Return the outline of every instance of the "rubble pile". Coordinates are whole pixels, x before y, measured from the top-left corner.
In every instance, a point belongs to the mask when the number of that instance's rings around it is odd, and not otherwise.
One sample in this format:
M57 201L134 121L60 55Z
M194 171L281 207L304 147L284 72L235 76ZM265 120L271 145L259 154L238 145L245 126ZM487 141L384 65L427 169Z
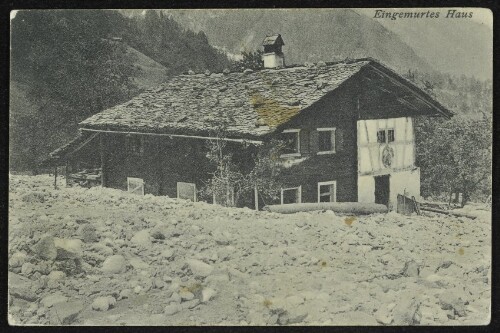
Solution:
M287 215L231 208L149 195L141 196L106 188L62 188L54 190L50 176L11 176L9 200L9 320L11 324L30 325L389 325L475 325L488 323L490 318L491 268L491 221L481 214L475 220L437 215L421 216L404 216L392 213L354 217L338 215L332 212L306 212Z

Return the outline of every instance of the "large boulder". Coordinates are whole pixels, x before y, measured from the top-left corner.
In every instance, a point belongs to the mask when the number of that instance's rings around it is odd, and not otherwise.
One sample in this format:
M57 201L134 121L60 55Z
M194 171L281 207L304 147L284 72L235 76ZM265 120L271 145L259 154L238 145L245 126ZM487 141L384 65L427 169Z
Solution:
M80 301L71 301L69 302L64 302L55 304L50 310L49 315L49 321L51 325L69 325L73 323L77 318L84 308L84 303Z
M121 255L114 255L105 259L101 268L102 272L110 274L117 274L122 273L126 271L126 262L125 258Z
M38 297L36 294L36 290L37 288L31 280L27 278L12 272L8 272L8 287L9 295L18 298L29 301L34 301L38 299Z
M50 236L51 235L47 235L45 236L44 236L33 246L32 250L35 254L37 256L42 259L47 260L55 260L57 256L57 249L55 244L54 237Z
M55 246L57 250L57 254L56 259L60 260L69 259L76 259L81 258L83 253L82 246L83 242L79 239L66 239L54 238Z

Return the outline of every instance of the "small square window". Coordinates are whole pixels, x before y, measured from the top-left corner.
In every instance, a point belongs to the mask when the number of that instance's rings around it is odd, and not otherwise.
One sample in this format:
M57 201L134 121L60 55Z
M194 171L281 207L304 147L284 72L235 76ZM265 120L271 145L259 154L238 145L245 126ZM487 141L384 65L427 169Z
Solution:
M300 187L283 189L281 191L281 204L300 203L301 203L301 187L299 186Z
M291 129L290 130L286 130L282 133L281 137L284 142L285 145L283 149L283 155L300 155L300 139L299 130L295 130Z
M322 182L318 183L318 202L335 202L336 200L336 184L335 180L330 182Z
M387 131L387 134L388 142L394 142L395 140L394 135L394 131L395 130L391 129Z
M319 128L317 129L318 133L318 154L333 153L335 152L335 128Z
M379 130L377 133L377 142L380 143L386 143L386 134L385 130Z

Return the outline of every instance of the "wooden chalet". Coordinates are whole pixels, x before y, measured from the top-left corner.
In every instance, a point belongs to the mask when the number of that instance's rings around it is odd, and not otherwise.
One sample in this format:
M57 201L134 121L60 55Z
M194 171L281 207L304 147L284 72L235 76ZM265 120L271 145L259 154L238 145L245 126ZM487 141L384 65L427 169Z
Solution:
M172 77L165 83L141 94L129 101L94 115L80 123L80 136L71 143L52 153L53 160L60 164L66 164L68 173L72 173L89 153L100 170L99 176L102 186L126 190L141 194L165 195L196 200L198 190L210 177L212 170L206 157L207 149L206 141L215 139L212 134L219 122L227 123L227 140L241 169L252 169L252 153L257 146L273 138L285 139L288 148L281 157L288 166L282 175L284 185L277 203L337 201L342 202L375 202L394 207L398 194L420 197L420 170L415 164L414 117L422 115L452 117L451 112L419 88L387 67L372 59L367 58L343 62L310 64L286 67L280 59L268 60L262 70L237 72L189 74ZM270 47L264 57L282 58L281 47L284 43L280 35L265 41ZM245 201L244 206L262 208L264 202L252 196Z

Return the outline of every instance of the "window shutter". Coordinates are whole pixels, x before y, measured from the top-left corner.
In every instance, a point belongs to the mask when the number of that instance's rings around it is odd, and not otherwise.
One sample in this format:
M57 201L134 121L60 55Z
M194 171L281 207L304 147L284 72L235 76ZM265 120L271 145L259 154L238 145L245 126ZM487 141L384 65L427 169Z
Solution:
M343 151L344 147L344 134L342 129L337 128L335 132L335 148L336 152Z
M310 137L310 131L306 129L302 129L300 132L300 153L306 155L310 153L310 141L309 143Z
M318 132L317 130L313 130L309 132L309 152L312 154L314 154L318 152L319 150L319 137Z

